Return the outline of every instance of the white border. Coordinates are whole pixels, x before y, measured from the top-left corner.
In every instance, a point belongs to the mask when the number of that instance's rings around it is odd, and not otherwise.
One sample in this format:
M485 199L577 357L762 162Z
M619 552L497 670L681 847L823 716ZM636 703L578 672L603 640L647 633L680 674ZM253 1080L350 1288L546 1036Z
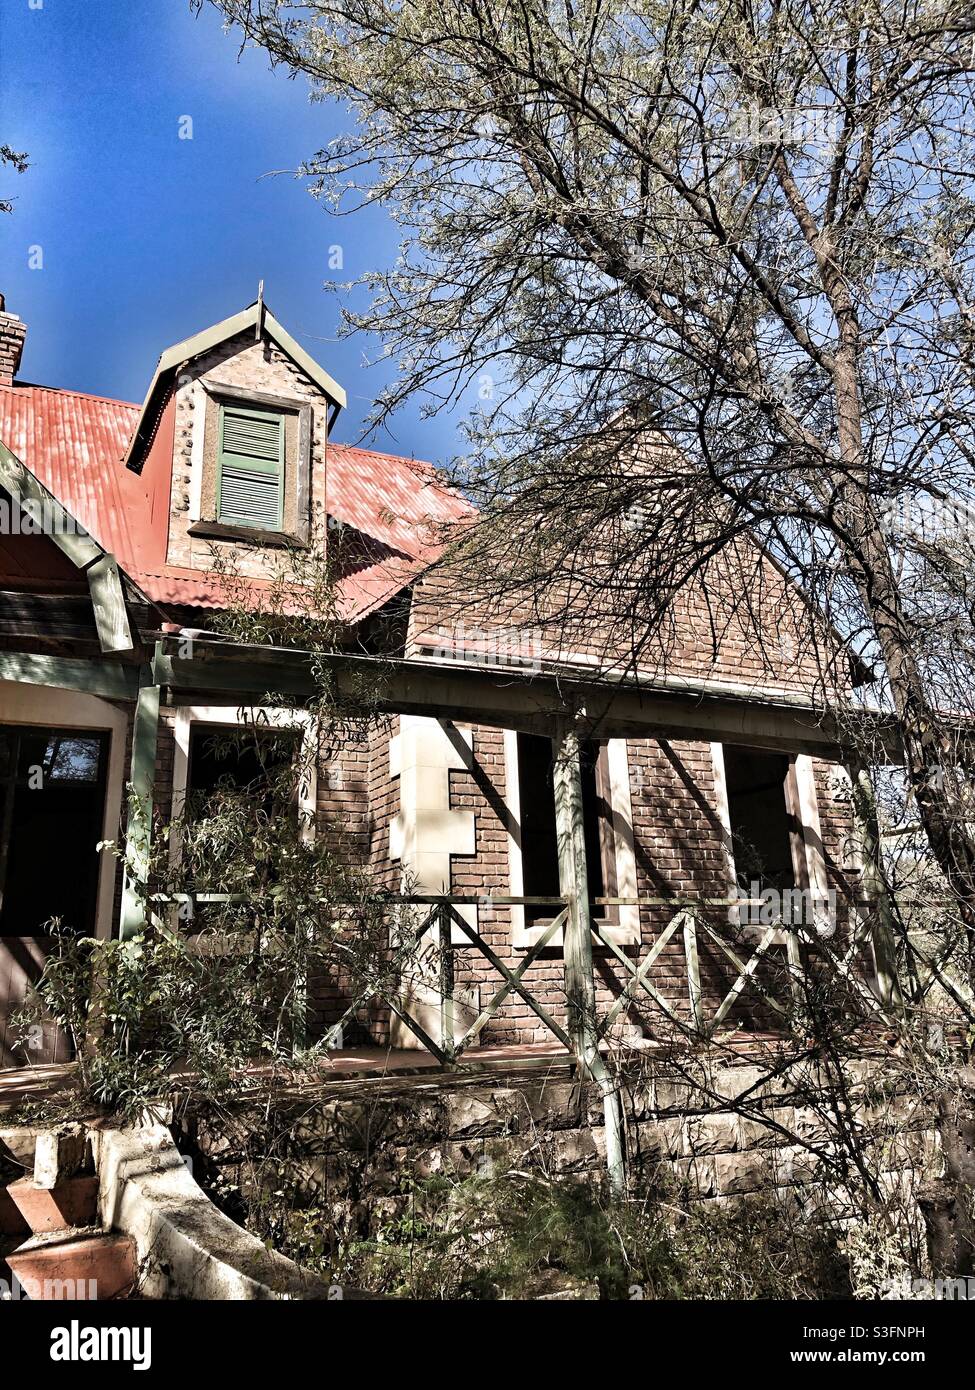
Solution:
M110 734L105 786L105 803L101 839L118 843L119 839L125 772L125 754L129 717L125 711L91 694L52 687L0 680L0 723L29 726L104 731ZM101 854L96 895L95 933L99 939L109 939L113 936L115 892L119 859L110 850L104 849ZM56 860L57 847L53 846L52 853Z
M611 825L614 847L618 897L637 897L636 863L626 739L610 739L608 743ZM505 802L506 806L510 896L517 897L524 895L523 853L521 839L521 810L518 759L517 730L504 729ZM641 937L639 905L619 907L619 922L601 927L606 936L618 945L639 944ZM545 930L542 926L526 927L524 906L511 906L512 941L515 948L524 949L533 944ZM560 931L550 943L556 948L563 942Z

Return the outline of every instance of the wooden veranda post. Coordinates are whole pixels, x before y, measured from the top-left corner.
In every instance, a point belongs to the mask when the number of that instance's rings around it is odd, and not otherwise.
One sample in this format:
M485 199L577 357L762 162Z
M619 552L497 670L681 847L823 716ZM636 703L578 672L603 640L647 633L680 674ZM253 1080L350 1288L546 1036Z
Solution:
M902 1012L904 1003L897 972L895 921L883 874L881 858L882 846L876 802L869 770L861 764L851 764L847 770L851 781L853 810L861 843L863 859L862 889L873 910L872 935L880 998L884 1005L898 1014Z
M554 744L554 786L561 894L567 905L567 918L564 933L564 966L569 1031L580 1067L597 1083L603 1096L608 1173L613 1194L621 1197L626 1189L619 1096L610 1071L599 1051L594 982L590 906L583 813L583 794L580 764L580 739L575 722L569 719L557 720Z
M146 682L139 689L134 720L130 779L132 794L126 840L126 852L120 933L123 940L138 934L145 925L145 885L148 874L151 843L153 797L160 700L160 686Z

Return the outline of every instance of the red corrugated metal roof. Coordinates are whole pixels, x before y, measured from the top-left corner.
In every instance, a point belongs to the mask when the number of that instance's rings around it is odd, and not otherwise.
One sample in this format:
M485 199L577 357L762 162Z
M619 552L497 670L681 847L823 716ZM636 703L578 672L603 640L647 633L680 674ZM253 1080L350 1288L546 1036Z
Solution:
M220 587L211 572L151 563L148 559L148 497L139 477L120 463L140 414L138 405L36 385L0 386L0 439L101 545L115 555L121 567L152 601L168 604L217 608L223 602ZM472 508L463 498L438 484L431 464L330 442L326 462L326 503L329 514L379 543L383 558L368 557L340 582L348 619L360 618L394 595L436 551L435 532L438 525L472 516Z
M121 468L119 461L135 423L139 407L129 403L37 386L0 386L0 439L94 538L123 563L123 555L131 560L137 547L135 532L146 503L145 493L137 477Z
M472 515L472 508L462 497L438 483L433 465L342 444L329 444L326 466L326 492L328 512L401 553L416 558L426 558L437 552L436 533L441 524L463 520Z

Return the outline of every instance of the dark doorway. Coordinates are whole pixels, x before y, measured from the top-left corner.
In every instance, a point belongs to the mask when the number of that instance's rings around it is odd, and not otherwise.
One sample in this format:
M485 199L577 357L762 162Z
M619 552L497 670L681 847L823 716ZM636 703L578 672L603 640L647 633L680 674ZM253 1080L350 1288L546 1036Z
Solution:
M109 735L104 732L24 726L0 726L0 1064L8 1066L66 1060L71 1056L70 1044L51 1021L36 1025L25 1035L10 1022L41 974L51 943L44 927L58 917L65 928L87 935L95 934L100 861L96 846L103 837Z
M86 934L94 934L99 864L96 846L103 837L108 734L73 730L2 727L0 731L0 773L3 805L0 838L0 936L33 936L52 918L62 918L64 925Z

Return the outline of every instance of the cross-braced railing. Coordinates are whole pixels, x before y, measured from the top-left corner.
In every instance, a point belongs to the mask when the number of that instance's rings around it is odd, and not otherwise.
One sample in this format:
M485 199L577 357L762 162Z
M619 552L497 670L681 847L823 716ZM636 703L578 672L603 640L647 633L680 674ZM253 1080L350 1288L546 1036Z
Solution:
M801 1009L805 972L802 947L810 948L858 996L867 1013L882 1013L882 1003L866 981L858 959L869 933L869 914L857 903L844 941L828 940L807 924L784 923L781 918L762 924L751 952L740 929L732 930L738 912L763 903L739 899L605 898L593 900L592 909L633 905L649 911L674 910L645 953L634 955L615 940L612 927L595 915L589 918L594 946L608 953L623 970L625 980L605 1014L596 1021L596 1037L604 1040L620 1017L640 1000L646 1000L687 1037L707 1038L720 1028L747 990L756 995L786 1028ZM369 1001L381 1000L443 1067L453 1065L474 1045L511 995L517 995L562 1046L574 1051L569 1028L563 1026L529 988L525 976L546 950L560 946L569 915L568 903L560 899L482 894L476 896L442 895L390 895L391 906L421 909L420 920L401 931L381 974L366 984L327 1035L334 1037ZM537 937L515 963L506 963L458 909L467 905L547 908L556 914L539 928ZM466 1028L457 1037L455 958L458 950L480 953L499 980L498 987ZM668 947L678 941L682 949L688 1010L661 988L653 973ZM914 951L922 965L917 1003L938 983L961 1003L965 990L945 974L945 964L955 947L953 943L930 959ZM702 982L701 947L706 941L713 959L722 958L734 973L716 1005ZM433 1036L407 998L410 980L436 997L431 1012L439 1008L439 1037ZM761 971L774 948L785 947L775 969L789 989L785 998L779 997ZM728 929L722 931L708 918L719 907L728 913ZM416 971L417 960L427 937L434 948ZM227 894L190 894L201 902L226 900Z
M679 1029L688 1030L688 1021L679 1015L672 1002L665 998L648 977L653 966L677 933L681 933L685 963L690 1023L690 1031L705 1035L720 1026L746 988L752 988L779 1017L786 1019L790 1012L757 977L758 967L772 945L781 938L781 923L770 925L747 960L743 960L736 949L711 926L696 904L683 905L660 933L641 962L633 960L614 942L610 933L597 919L592 920L593 930L601 945L609 949L630 977L609 1011L599 1023L599 1036L604 1036L641 990ZM700 969L699 932L703 932L738 972L727 992L709 1017L706 1009ZM741 907L739 899L710 902L706 906ZM655 905L663 905L667 900L653 900Z
M329 1027L323 1043L341 1035L345 1025L369 1003L380 999L443 1067L455 1063L468 1048L477 1044L484 1029L511 993L517 993L563 1046L572 1051L572 1042L566 1031L524 984L524 975L545 949L552 945L565 926L569 910L556 899L483 895L475 897L449 897L434 895L390 895L391 905L427 908L419 923L399 931L399 938L380 976L363 986L339 1019ZM464 905L519 906L543 906L561 908L513 970L507 965L456 909ZM504 981L459 1038L455 1037L455 980L454 957L457 949L476 949ZM406 1005L404 982L435 990L439 997L440 1040L435 1039ZM432 969L414 973L418 951L426 936L433 936L436 953ZM468 940L460 944L453 940L453 928L459 929Z
M594 916L590 921L594 944L608 951L629 976L606 1014L595 1025L598 1038L605 1038L614 1024L642 993L685 1035L708 1037L724 1022L742 994L750 988L784 1024L788 1024L801 991L801 939L805 936L823 950L813 931L787 927L779 919L766 927L752 952L747 956L712 925L701 910L719 907L735 911L754 904L738 898L699 900L598 898L592 906L679 907L642 958L633 958L614 940L612 928ZM429 933L434 933L438 948L436 988L440 999L440 1036L439 1043L404 1006L400 987L377 990L400 1019L444 1066L458 1060L464 1051L479 1041L482 1031L512 992L517 993L558 1041L571 1050L571 1038L525 984L525 974L546 948L556 944L569 910L565 904L512 969L460 914L457 907L471 903L496 906L557 905L548 899L484 895L469 898L416 896L397 900L430 907L410 938L412 949ZM459 1039L455 1035L455 953L459 949L476 949L504 981ZM658 988L650 973L678 932L683 947L688 1001L688 1016ZM736 971L718 1006L708 1011L701 975L699 941L702 934ZM791 1004L782 1002L759 976L759 968L774 944L786 947L782 965L793 994ZM874 1006L878 1003L865 983L858 979L851 963L860 943L853 941L843 957L827 951L833 964ZM453 937L455 927L467 939L460 944Z

